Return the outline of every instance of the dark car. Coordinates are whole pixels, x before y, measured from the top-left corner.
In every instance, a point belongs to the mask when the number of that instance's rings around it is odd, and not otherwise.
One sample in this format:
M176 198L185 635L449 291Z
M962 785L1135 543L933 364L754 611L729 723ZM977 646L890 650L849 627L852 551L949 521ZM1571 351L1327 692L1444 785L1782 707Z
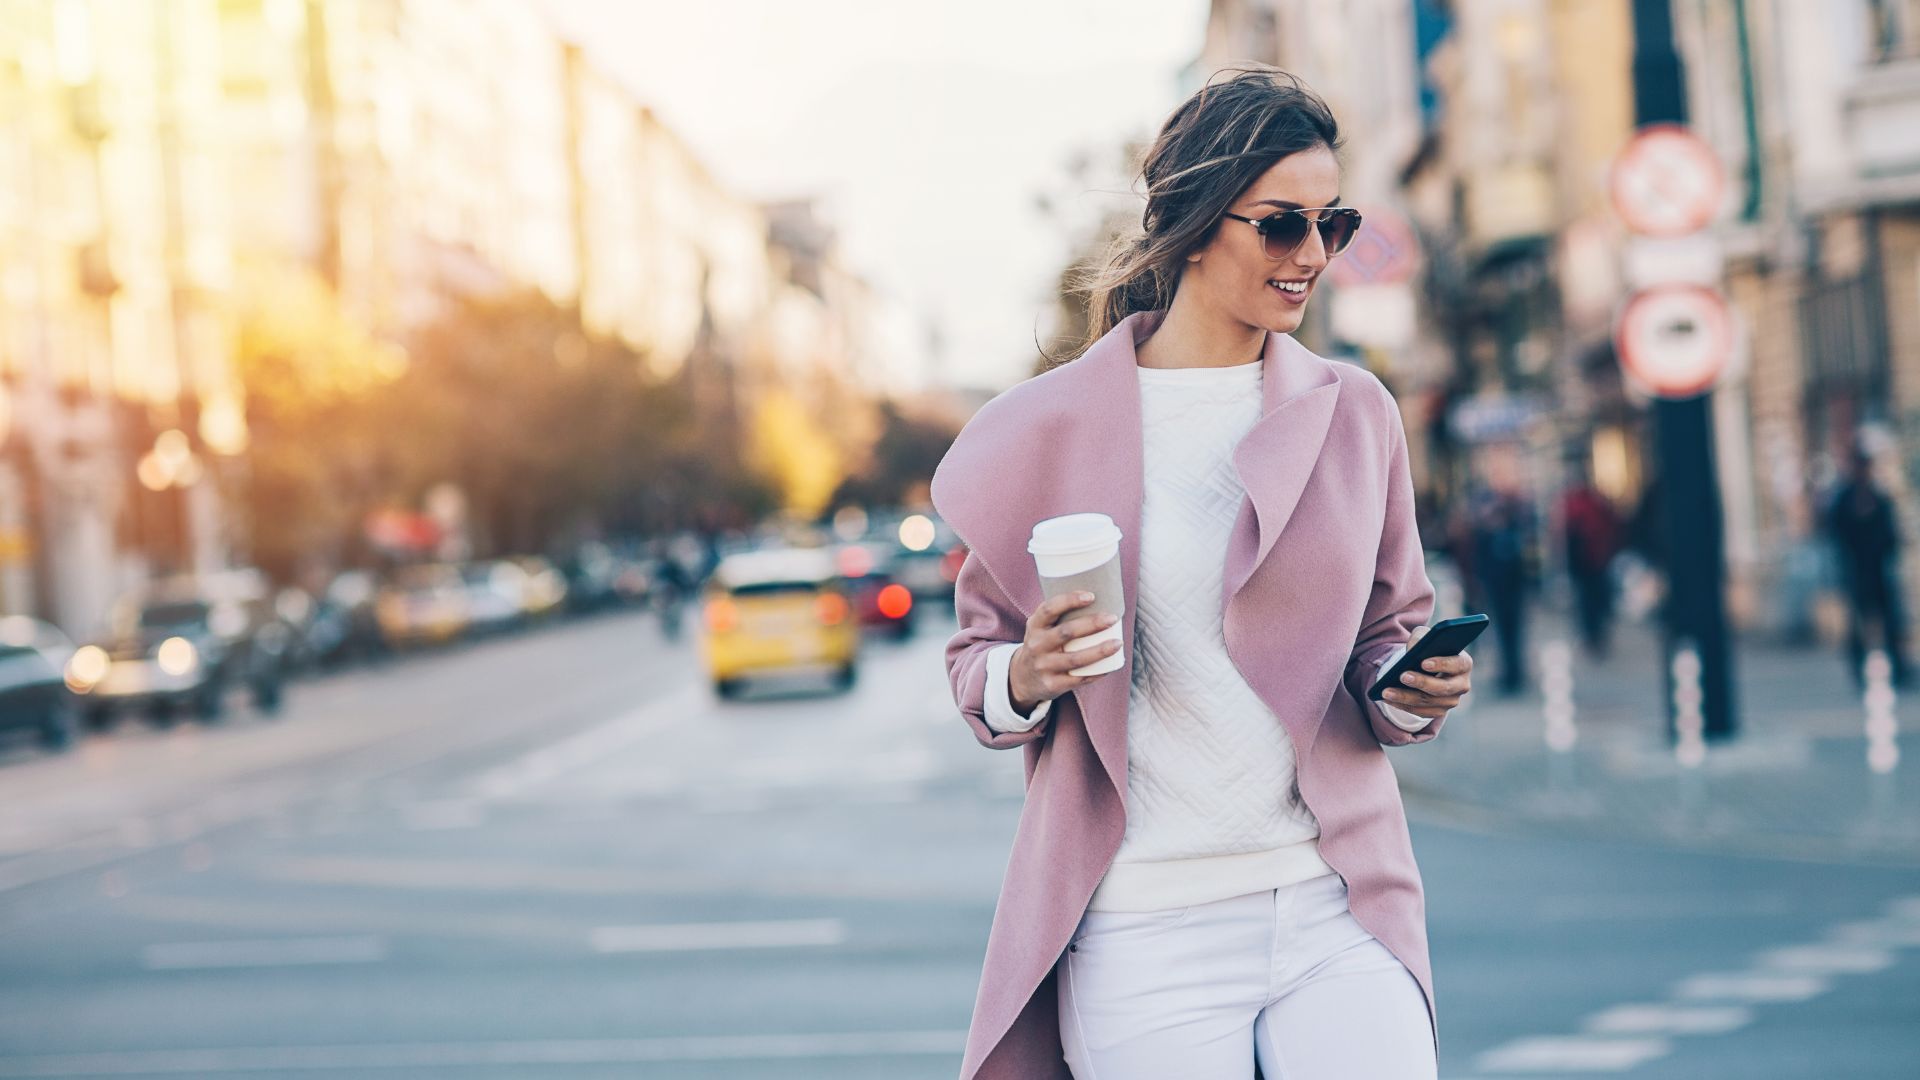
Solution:
M63 670L75 646L58 628L23 615L0 618L0 733L30 732L47 750L64 750L73 743L77 727L74 697L65 684Z
M385 650L375 609L377 584L371 571L346 570L337 575L315 601L305 634L305 652L310 663L322 669L337 668L351 663L371 660L382 656Z
M895 520L891 518L876 521L861 542L890 549L893 576L919 600L951 605L959 566L964 559L965 551L958 538L942 519L929 513L916 512Z
M105 726L115 712L145 709L158 724L169 724L184 712L211 721L222 716L229 688L247 687L258 712L271 713L279 708L292 653L293 631L273 612L270 598L231 594L218 599L204 593L167 590L143 600L123 602L116 610L111 635L77 650L66 666L67 685L76 693L92 727Z
M850 594L861 626L875 629L903 641L914 633L916 600L911 590L896 578L897 566L894 546L883 542L857 542L838 546L835 555L836 567Z

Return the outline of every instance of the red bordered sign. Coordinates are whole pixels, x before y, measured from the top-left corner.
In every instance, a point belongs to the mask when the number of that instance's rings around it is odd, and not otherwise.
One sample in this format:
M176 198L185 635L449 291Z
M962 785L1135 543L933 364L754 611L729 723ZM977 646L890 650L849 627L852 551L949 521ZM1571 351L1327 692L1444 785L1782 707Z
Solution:
M1696 285L1668 285L1637 292L1622 309L1615 330L1615 347L1625 372L1658 396L1677 399L1694 396L1711 388L1731 361L1734 344L1734 325L1727 301L1714 289Z
M1687 128L1673 124L1655 124L1641 129L1615 159L1609 175L1609 191L1614 207L1631 230L1642 235L1660 237L1680 236L1703 229L1712 219L1724 198L1725 182L1723 168L1711 147Z
M1329 264L1327 274L1337 286L1347 286L1404 283L1412 279L1420 265L1420 243L1412 224L1397 211L1385 206L1368 205L1357 207L1362 211L1363 225L1346 250Z

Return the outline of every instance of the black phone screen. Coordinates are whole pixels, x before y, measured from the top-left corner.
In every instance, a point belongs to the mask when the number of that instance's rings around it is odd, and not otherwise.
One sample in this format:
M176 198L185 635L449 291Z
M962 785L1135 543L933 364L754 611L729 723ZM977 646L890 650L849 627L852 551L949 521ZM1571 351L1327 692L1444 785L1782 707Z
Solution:
M1418 670L1421 663L1429 657L1458 654L1490 624L1490 618L1484 614L1474 614L1447 619L1435 624L1371 685L1367 693L1369 699L1380 700L1385 689L1398 685L1401 675L1408 671Z

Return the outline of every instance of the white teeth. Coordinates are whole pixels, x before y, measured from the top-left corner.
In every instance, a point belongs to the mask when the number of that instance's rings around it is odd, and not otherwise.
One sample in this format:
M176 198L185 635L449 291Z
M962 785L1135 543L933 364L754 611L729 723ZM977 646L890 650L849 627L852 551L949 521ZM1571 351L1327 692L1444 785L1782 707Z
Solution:
M1289 292L1298 293L1302 293L1307 290L1307 282L1283 282L1270 280L1268 284L1273 285Z

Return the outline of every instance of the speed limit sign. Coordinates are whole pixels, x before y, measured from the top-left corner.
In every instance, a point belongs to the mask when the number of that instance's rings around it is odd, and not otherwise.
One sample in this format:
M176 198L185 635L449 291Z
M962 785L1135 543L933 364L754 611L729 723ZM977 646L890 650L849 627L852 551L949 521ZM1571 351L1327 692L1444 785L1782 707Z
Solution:
M1715 289L1697 285L1667 285L1636 292L1622 309L1615 331L1615 346L1624 370L1657 396L1676 399L1695 396L1712 387L1730 362L1734 345L1733 320L1726 301Z

